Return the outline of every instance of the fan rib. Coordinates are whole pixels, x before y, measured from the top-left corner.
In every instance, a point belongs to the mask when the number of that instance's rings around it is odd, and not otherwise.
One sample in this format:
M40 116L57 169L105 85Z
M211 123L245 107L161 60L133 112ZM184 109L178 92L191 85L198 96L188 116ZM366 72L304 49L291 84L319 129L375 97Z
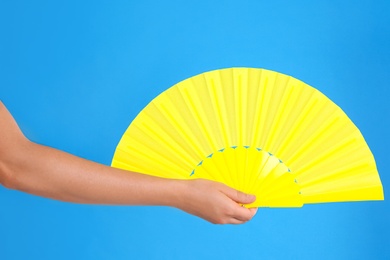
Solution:
M168 162L175 161L175 165L181 165L182 169L187 169L191 168L191 162L183 162L183 157L178 156L178 150L174 147L164 138L159 138L161 143L166 145L166 147L170 147L171 148L164 153L158 153L153 145L154 144L144 143L144 145L148 147L148 152L150 153L154 153L156 154L152 161L156 159L157 154L160 161L163 157L163 159ZM160 135L147 125L144 125L144 129L150 132L148 133L144 133L150 136L158 136Z
M204 122L199 114L198 110L197 110L195 105L192 100L194 97L191 98L191 96L189 94L187 89L184 90L184 91L189 102L190 111L192 112L196 119L199 123L202 131L208 142L211 146L210 152L216 150L216 146L215 146L214 142L208 132Z
M159 139L161 143L163 143L165 146L170 148L169 150L170 155L175 157L176 164L180 164L182 162L184 163L188 166L182 168L191 168L192 163L186 159L188 158L185 153L184 153L176 146L172 144L175 143L179 146L181 145L179 141L178 143L177 140L173 139L166 130L167 129L161 128L158 130L161 132L158 132L147 124L144 124L143 127L145 130L149 131L149 135L154 136L156 136L156 139ZM166 135L166 138L160 138L163 133L167 134ZM163 157L169 155L165 152L166 153L162 153ZM152 147L149 148L152 150ZM170 139L165 139L168 138Z
M371 173L375 171L374 166L368 163L362 163L358 162L360 163L355 163L355 165L348 166L344 168L338 169L336 169L328 175L323 175L308 181L304 182L301 186L304 188L318 185L319 184L328 183L334 181L334 179L337 175L337 180L345 182L346 181L346 185L347 185L351 184L347 181L348 178L360 178L366 176L370 176L373 174ZM378 179L379 178L375 178L376 185L377 184L379 184Z
M288 153L288 149L292 149L293 144L292 141L293 140L292 136L297 136L297 134L299 127L303 124L302 122L306 120L306 118L312 109L316 104L317 100L313 98L311 98L302 110L295 122L297 122L291 126L291 128L290 133L286 136L285 141L283 146L282 144L279 150L279 155L283 158L289 158L289 154L291 157L291 153L292 152ZM316 94L312 91L312 95Z
M259 88L258 85L258 75L257 71L252 69L248 69L247 72L247 87L245 92L247 92L246 96L246 100L247 101L243 102L246 106L247 109L245 109L246 113L246 119L247 123L246 132L246 137L244 146L256 147L255 146L254 142L253 144L254 129L254 125L256 118L256 110L254 109L248 109L248 107L257 107L258 95Z
M216 102L216 104L215 104L218 117L219 118L221 123L220 126L222 132L224 143L224 147L228 146L229 143L227 135L227 130L225 127L225 125L227 125L226 121L226 117L225 113L222 113L221 108L226 106L224 105L223 99L219 100L218 96L223 96L221 95L217 95L217 88L215 83L213 79L211 79L211 89L210 94L214 96L213 97Z
M282 129L280 122L281 122L281 118L285 112L285 110L287 106L289 98L290 97L292 92L291 89L293 88L287 88L290 82L290 77L288 77L288 79L284 85L283 87L285 90L282 95L281 100L280 98L281 101L286 100L285 102L280 102L279 108L277 112L275 113L276 115L272 125L271 126L270 135L267 139L266 143L264 147L269 147L269 151L273 151L276 149L272 149L272 145L270 145L274 142L275 138L275 136L281 131L277 129Z
M297 158L303 159L304 158L303 153L309 154L306 152L308 149L316 140L315 138L326 132L327 131L325 131L327 127L332 126L332 121L330 124L324 123L330 120L337 120L337 118L332 118L332 114L331 114L327 116L329 117L322 120L322 126L312 129L307 128L304 123L301 123L300 127L305 129L298 137L295 141L299 142L299 146L297 147L289 158L289 161L293 161L298 160ZM312 126L316 124L312 120L316 120L313 115L313 113L309 113L306 115L312 117L304 120L306 120L306 126ZM317 110L320 110L321 105L317 105ZM288 164L292 167L293 164ZM317 140L317 144L320 143Z
M321 161L325 161L331 159L332 155L333 156L333 162L335 159L337 160L342 160L344 161L342 157L341 156L337 157L337 159L335 158L334 157L335 154L339 154L343 149L352 145L355 144L356 139L346 137L345 141L344 142L340 142L338 146L333 147L329 150L319 154L320 156L315 157L314 159L306 164L302 164L300 168L295 171L300 172L302 173L298 175L301 179L305 177L305 172L306 172L311 168L309 167L314 167L317 165L321 164Z
M264 170L267 165L270 158L270 156L267 156L266 158L262 160L262 163L259 168L255 176L257 177L255 178L257 181L258 182L254 182L251 186L251 189L249 189L253 191L257 190L261 190L259 188L261 187L264 181L264 174L269 173ZM264 154L266 152L263 152L263 156Z
M199 147L194 136L197 135L193 132L194 128L188 123L189 119L182 116L184 111L188 107L182 104L186 104L184 99L183 94L179 87L175 93L176 98L174 101L173 98L175 97L168 95L174 91L167 93L167 97L171 102L174 106L176 100L177 104L181 103L181 108L177 105L173 107L176 109L171 109L171 111L181 111L182 113L177 113L174 116L166 106L162 106L164 112L173 124L173 129L177 129L175 135L179 136L183 136L183 140L188 140L189 143L183 142L183 149L187 151L192 151L196 152L191 157L197 158L196 154L202 154L203 150ZM181 123L179 123L179 118L180 120Z
M263 107L265 100L264 102L265 97L266 87L268 84L269 79L268 78L266 74L264 77L264 82L262 88L261 86L262 91L260 91L261 95L260 98L261 100L257 110L255 119L256 121L255 127L254 146L257 147L263 147L261 144L260 139L262 134L263 118L266 118L262 116L264 110Z
M168 118L169 118L171 123L172 123L173 129L179 129L172 135L178 137L178 136L182 136L191 144L189 145L185 145L184 142L181 142L175 138L170 140L174 141L177 146L181 148L181 152L173 146L172 145L172 149L177 151L180 155L180 157L184 156L185 154L190 152L190 148L195 149L199 154L200 150L199 147L197 147L196 143L190 137L177 121L169 112L166 107L162 105L161 107L164 112ZM192 164L192 160L188 160L188 165L191 166ZM165 131L165 129L161 129L160 131ZM151 128L150 131L154 131ZM167 143L167 141L164 142Z

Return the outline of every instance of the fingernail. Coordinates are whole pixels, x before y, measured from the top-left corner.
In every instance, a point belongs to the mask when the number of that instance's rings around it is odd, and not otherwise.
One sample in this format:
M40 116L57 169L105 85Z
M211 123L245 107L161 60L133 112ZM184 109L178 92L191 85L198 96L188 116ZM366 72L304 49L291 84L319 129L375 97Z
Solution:
M258 208L256 208L253 214L253 216L255 216L258 210Z

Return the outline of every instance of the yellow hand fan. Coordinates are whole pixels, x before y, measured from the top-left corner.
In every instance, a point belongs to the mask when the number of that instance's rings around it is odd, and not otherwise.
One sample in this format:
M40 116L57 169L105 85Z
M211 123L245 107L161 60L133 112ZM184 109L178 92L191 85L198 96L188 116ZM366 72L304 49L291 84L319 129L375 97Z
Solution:
M247 207L300 207L304 204L311 203L371 200L384 200L383 189L373 156L359 130L339 107L317 90L298 80L286 75L262 69L244 68L233 68L207 72L182 81L159 95L142 110L127 129L118 145L111 166L132 171L168 178L182 179L203 178L217 181L244 192L257 195L256 202Z

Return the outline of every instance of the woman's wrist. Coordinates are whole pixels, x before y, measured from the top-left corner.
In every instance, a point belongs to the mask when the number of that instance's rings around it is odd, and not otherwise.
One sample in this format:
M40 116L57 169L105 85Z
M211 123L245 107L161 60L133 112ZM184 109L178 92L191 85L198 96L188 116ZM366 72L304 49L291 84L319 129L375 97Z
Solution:
M182 209L184 204L187 199L188 201L189 187L190 189L189 182L191 182L187 180L169 179L167 183L161 193L161 198L163 199L162 204L164 205Z

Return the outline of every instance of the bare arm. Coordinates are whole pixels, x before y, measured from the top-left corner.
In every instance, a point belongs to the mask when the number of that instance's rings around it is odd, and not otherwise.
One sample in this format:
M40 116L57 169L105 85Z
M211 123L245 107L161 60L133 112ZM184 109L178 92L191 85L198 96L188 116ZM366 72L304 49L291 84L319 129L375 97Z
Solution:
M163 205L176 207L214 223L232 223L237 224L246 222L252 218L257 210L240 207L238 203L246 204L254 201L255 197L237 191L219 183L203 180L193 180L189 181L164 179L113 168L74 156L68 153L29 141L23 134L15 121L4 105L0 101L0 183L6 187L46 197L64 201L80 203L98 204L133 205Z

